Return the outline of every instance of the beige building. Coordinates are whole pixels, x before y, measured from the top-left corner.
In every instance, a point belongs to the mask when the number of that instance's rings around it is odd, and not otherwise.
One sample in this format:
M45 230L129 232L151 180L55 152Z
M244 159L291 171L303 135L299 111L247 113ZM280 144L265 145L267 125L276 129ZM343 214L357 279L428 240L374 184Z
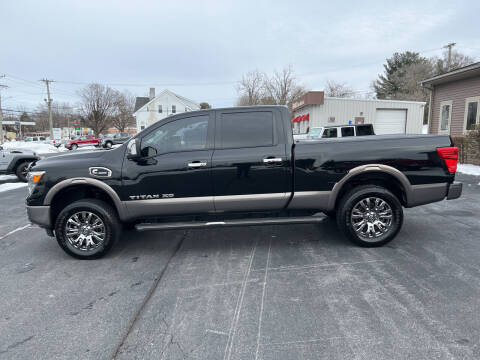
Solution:
M386 100L335 98L325 97L323 91L310 91L298 101L292 104L292 109L293 119L292 123L294 134L299 134L306 133L309 128L323 126L357 124L372 124L376 134L398 134L402 133L415 134L421 134L423 125L425 102Z

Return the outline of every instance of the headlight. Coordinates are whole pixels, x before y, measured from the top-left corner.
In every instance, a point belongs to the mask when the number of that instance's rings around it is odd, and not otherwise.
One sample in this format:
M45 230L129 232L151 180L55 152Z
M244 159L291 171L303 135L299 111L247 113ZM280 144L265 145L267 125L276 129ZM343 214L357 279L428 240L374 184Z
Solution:
M28 187L29 195L31 195L35 187L38 183L45 173L45 171L32 171L34 172L29 172L28 175L27 180L28 178Z

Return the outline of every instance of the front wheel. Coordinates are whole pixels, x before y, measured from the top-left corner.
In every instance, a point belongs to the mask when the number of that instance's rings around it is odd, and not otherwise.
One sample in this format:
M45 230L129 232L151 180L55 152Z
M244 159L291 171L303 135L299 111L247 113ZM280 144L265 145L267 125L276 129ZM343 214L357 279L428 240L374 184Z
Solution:
M85 199L73 203L65 207L59 214L55 223L55 234L59 245L68 255L81 259L95 259L104 256L112 247L116 241L121 231L121 227L115 210L108 204L102 201L95 199Z
M72 144L70 148L72 150L76 150L78 147L78 145L76 144Z
M113 145L112 142L108 141L105 143L105 147L109 149L111 149Z
M354 188L347 193L341 200L337 210L337 223L339 228L350 240L359 245L365 247L374 247L381 246L393 240L400 230L403 223L403 211L401 203L395 195L388 190L379 186L367 185Z
M23 162L17 166L15 173L18 179L23 182L27 182L28 170L29 162Z

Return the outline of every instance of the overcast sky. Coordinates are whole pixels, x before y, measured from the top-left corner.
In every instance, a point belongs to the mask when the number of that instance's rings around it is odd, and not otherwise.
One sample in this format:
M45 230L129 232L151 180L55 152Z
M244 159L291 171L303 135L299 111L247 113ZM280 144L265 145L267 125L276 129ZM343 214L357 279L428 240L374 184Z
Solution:
M229 1L126 1L82 0L78 1L22 0L0 0L0 75L7 74L0 82L10 87L2 92L3 108L16 109L22 106L30 111L45 98L44 84L37 81L45 77L56 80L52 87L53 102L77 102L76 91L90 81L109 84L120 90L127 89L139 96L148 95L148 87L168 88L197 102L206 101L218 107L234 105L237 96L236 83L245 72L254 69L269 72L291 64L303 85L312 90L322 90L327 79L348 83L359 92L368 91L372 80L381 72L384 59L396 51L414 50L428 56L441 54L441 47L449 42L457 42L456 49L480 60L480 0L464 1L280 1L245 0Z

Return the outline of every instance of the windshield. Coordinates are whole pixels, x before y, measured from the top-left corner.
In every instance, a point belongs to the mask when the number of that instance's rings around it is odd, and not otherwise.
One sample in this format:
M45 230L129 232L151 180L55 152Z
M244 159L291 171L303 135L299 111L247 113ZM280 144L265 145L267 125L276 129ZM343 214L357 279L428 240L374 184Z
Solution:
M307 135L309 137L319 137L321 135L323 128L324 127L319 127L321 128L312 128L310 131Z

